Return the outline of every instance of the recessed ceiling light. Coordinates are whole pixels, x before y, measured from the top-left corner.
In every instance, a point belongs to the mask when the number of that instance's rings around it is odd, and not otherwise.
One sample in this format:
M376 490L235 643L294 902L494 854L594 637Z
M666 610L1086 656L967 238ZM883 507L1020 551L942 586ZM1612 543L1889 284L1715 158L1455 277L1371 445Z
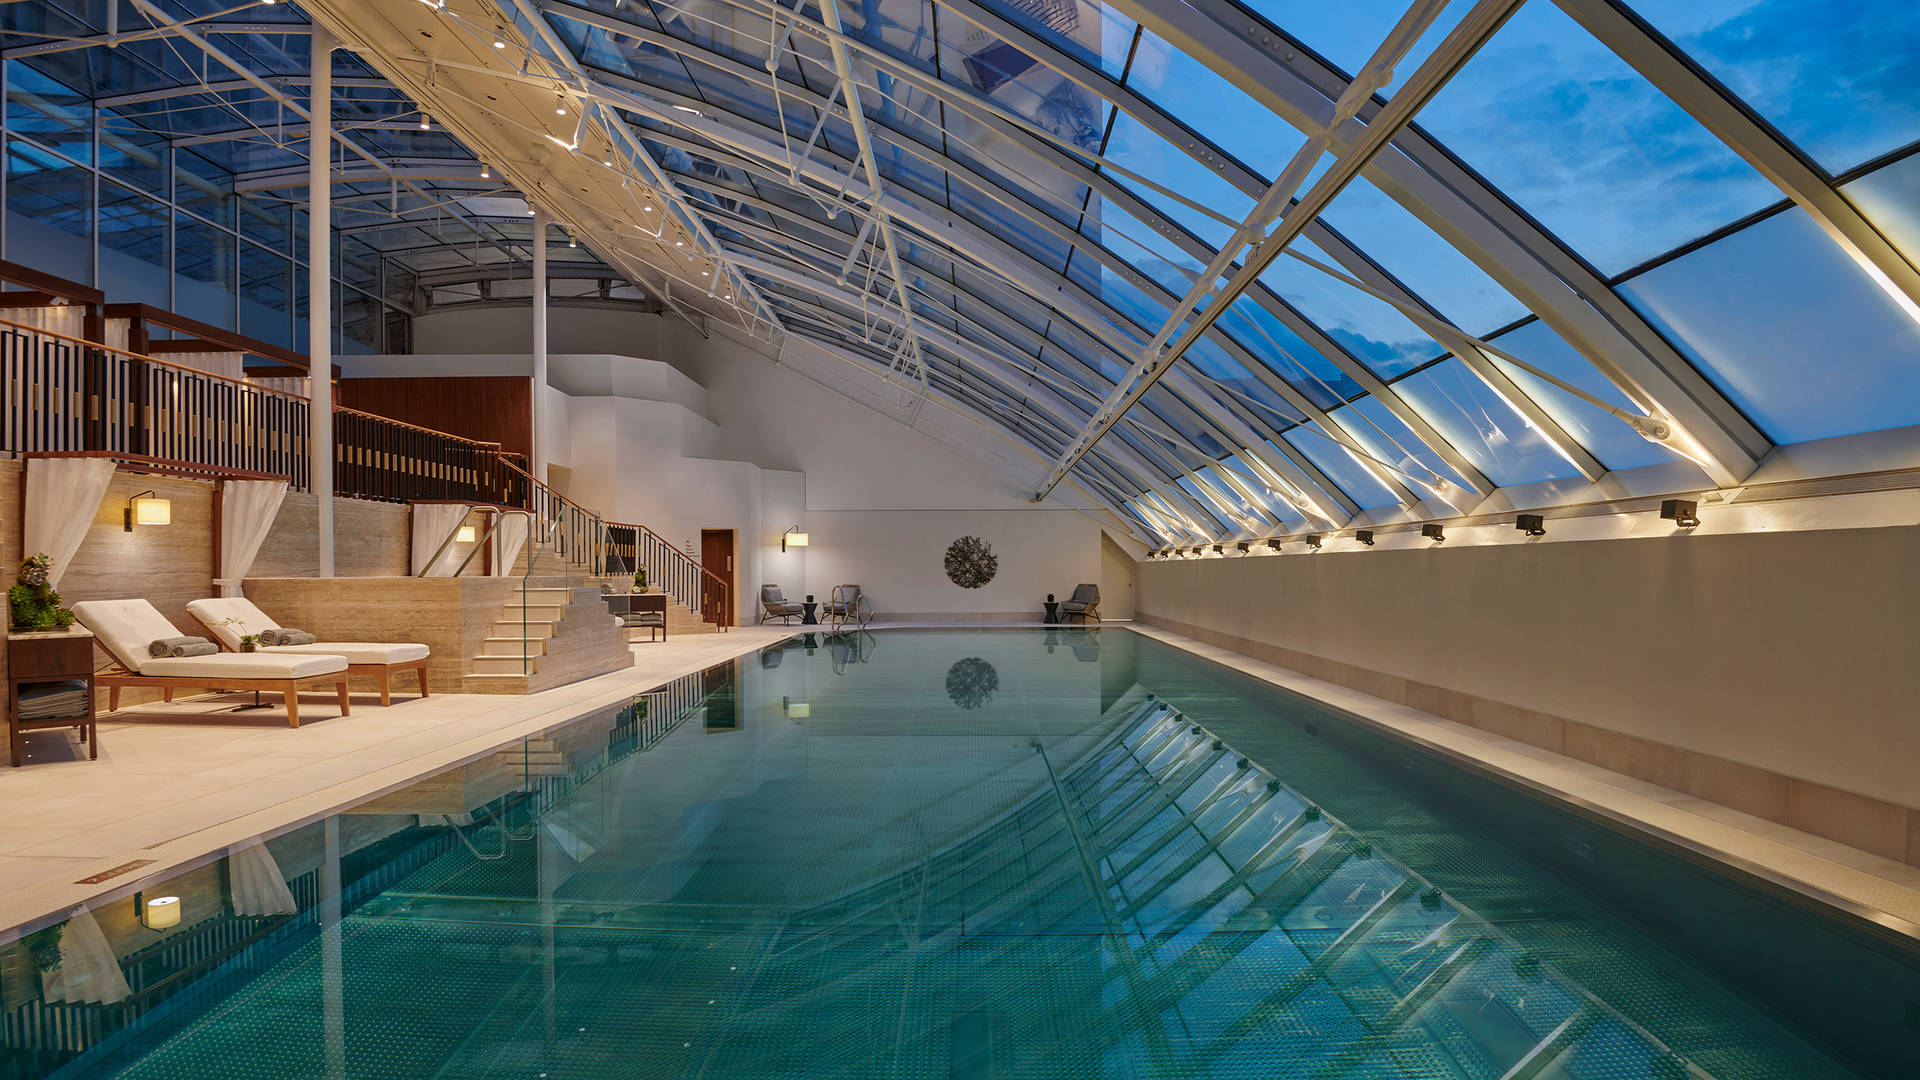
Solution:
M504 29L497 26L492 44L494 48L504 50L506 46L504 38Z

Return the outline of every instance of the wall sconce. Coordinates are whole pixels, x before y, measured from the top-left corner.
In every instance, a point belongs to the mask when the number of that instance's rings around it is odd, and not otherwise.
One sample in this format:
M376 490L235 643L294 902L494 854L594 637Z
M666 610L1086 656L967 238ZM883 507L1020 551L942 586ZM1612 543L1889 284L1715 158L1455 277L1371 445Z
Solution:
M1521 514L1516 517L1516 528L1529 536L1542 536L1546 534L1543 515L1535 514Z
M800 530L800 526L796 525L784 531L781 538L781 549L783 553L787 551L789 546L800 547L809 546L809 534Z
M142 926L154 931L163 931L179 925L181 918L180 898L176 896L164 896L145 901L142 894L136 893L135 898L138 918Z
M1436 543L1441 543L1445 541L1444 526L1437 523L1428 522L1421 525L1421 536Z
M1375 542L1374 531L1369 529L1362 529L1355 532L1354 539L1361 544L1368 546L1374 546Z
M130 498L123 518L125 531L132 532L135 525L170 525L170 500L159 496L151 489L137 494Z
M1660 518L1671 520L1678 526L1685 528L1695 527L1700 524L1697 502L1692 500L1670 499L1662 502L1660 510Z
M471 525L463 525L459 527L456 536L456 542L461 543L473 543L476 539L476 534L475 527Z
M806 702L792 702L789 696L782 696L782 713L791 720L796 721L804 720L810 717L810 704Z

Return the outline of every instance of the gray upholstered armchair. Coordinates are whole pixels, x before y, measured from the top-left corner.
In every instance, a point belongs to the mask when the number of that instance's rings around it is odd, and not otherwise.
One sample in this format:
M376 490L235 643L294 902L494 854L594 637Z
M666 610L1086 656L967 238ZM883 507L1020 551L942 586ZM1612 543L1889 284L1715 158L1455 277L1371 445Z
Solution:
M762 586L760 598L762 610L758 623L764 623L772 619L794 619L803 618L805 614L803 604L787 601L778 585L768 584Z
M831 621L833 630L837 631L850 622L864 630L874 617L873 608L858 584L835 585L824 611Z
M1078 584L1071 597L1060 605L1060 616L1063 623L1076 618L1083 623L1089 620L1100 621L1099 608L1100 595L1098 584Z

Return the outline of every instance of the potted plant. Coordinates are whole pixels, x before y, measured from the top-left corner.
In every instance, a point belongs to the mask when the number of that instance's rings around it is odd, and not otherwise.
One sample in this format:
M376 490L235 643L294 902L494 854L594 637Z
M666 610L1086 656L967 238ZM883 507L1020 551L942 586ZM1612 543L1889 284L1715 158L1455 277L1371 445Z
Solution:
M244 653L252 653L257 651L259 634L247 634L240 637L240 651Z
M632 592L638 594L649 592L646 568L642 566L637 568L634 574Z
M21 561L16 585L10 588L8 594L12 627L19 630L36 631L64 630L74 622L74 613L62 606L61 598L50 584L51 560L45 553L37 553Z

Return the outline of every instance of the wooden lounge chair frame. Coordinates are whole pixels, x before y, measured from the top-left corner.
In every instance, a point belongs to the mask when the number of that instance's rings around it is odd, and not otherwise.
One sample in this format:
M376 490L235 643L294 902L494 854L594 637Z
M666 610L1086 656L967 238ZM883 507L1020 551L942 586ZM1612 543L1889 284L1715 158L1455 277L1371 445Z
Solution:
M283 694L290 728L298 728L300 724L298 694L302 690L335 686L341 716L350 715L347 675L353 668L292 679L257 679L226 677L148 676L129 671L123 666L117 665L96 675L96 684L109 688L109 711L118 711L122 687L157 688L163 690L163 699L170 702L176 689L278 691Z

